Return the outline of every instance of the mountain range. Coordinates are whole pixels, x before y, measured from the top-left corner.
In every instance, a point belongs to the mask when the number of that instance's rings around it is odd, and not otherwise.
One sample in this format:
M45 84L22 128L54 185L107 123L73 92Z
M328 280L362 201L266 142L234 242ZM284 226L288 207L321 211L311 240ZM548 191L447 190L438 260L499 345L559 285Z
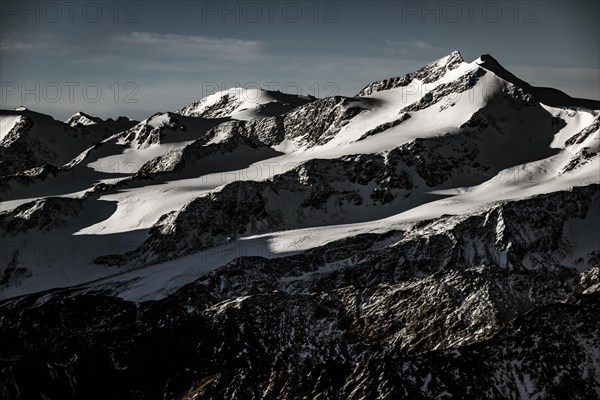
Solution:
M573 98L556 89L535 87L514 76L489 54L468 63L455 51L411 73L370 83L354 96L311 97L258 89L234 88L210 95L176 111L159 112L139 122L125 117L105 120L80 112L63 122L25 108L0 112L0 397L15 399L272 399L396 399L400 398L583 399L600 398L600 126L600 101Z

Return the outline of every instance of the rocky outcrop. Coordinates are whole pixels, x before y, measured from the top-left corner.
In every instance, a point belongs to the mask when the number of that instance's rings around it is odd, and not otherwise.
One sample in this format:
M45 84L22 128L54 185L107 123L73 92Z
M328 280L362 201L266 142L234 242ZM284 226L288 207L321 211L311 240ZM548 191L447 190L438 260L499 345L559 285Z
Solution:
M561 397L569 384L571 396L584 399L596 395L598 331L596 316L600 303L597 294L577 294L590 288L595 276L590 272L580 279L574 270L538 271L487 264L472 266L450 263L431 268L430 260L417 260L417 254L443 257L443 251L422 253L415 247L412 260L403 258L408 252L405 244L415 240L410 233L392 232L351 237L308 252L273 260L254 257L241 258L157 301L134 303L114 297L107 290L63 289L1 302L0 334L2 346L0 391L9 398L121 398L134 396L141 399L170 398L264 398L276 393L287 398L324 395L334 398L352 398L366 395L426 398L443 394L458 396L466 390L474 397L508 398L542 391ZM428 237L429 246L438 246L444 242ZM34 387L27 384L32 378L40 383ZM415 231L433 229L420 226Z
M75 217L82 208L82 201L78 199L51 197L23 204L10 211L6 211L0 212L0 230L3 235L12 235L26 232L32 230L48 231L64 225L68 219Z
M411 118L410 113L404 113L401 117L395 120L379 125L374 128L369 130L356 141L360 141L377 134L385 131L399 125L407 120Z
M367 96L377 92L407 86L416 79L426 84L432 83L440 79L448 72L458 67L464 61L459 52L455 51L449 55L433 62L413 72L400 77L391 78L374 82L368 85L359 92L357 96Z
M283 93L279 91L272 91L253 88L243 88L237 87L226 90L217 92L208 96L185 107L178 111L181 115L193 117L214 118L218 118L229 117L237 113L252 112L255 117L267 117L283 115L297 107L315 100L313 96L301 96Z
M330 140L353 118L363 111L368 109L369 101L356 98L350 98L337 96L317 100L304 106L298 108L286 115L284 119L284 127L286 138L298 140L300 144L310 147L325 144Z
M394 162L395 158L382 155L359 155L333 160L312 160L286 173L276 176L271 180L258 182L250 181L234 182L207 196L200 197L188 204L181 210L164 215L150 231L151 237L136 251L117 258L111 256L98 258L97 263L150 263L168 259L223 243L242 234L260 233L288 227L300 227L318 219L323 224L344 221L353 208L360 206L375 207L389 202L398 197L406 196L413 185L410 175L399 165ZM284 213L279 205L282 198L287 200L290 212Z
M452 82L439 84L433 89L424 94L422 98L416 102L405 106L399 113L415 112L429 107L450 95L463 93L473 88L477 83L479 78L485 75L486 71L481 68L477 68L470 71ZM452 102L441 106L442 110L453 105Z

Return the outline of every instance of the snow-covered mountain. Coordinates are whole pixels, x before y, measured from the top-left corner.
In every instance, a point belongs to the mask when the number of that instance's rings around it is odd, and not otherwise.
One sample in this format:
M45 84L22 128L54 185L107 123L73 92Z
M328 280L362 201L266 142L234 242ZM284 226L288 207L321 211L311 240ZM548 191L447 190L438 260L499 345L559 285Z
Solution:
M556 89L532 87L513 75L487 54L470 63L454 52L411 73L370 83L354 97L305 98L262 90L236 88L210 95L176 112L159 112L138 123L124 118L106 121L78 112L65 123L31 111L1 111L0 118L3 174L0 178L0 293L1 393L7 398L457 398L594 398L600 396L600 326L597 320L600 280L600 101L571 98Z
M178 111L183 116L203 117L208 118L229 117L241 120L256 119L256 118L280 115L315 99L313 96L304 96L287 94L279 91L273 91L256 88L248 88L237 87L226 90L217 92L205 97L200 100L185 107Z
M65 123L53 119L52 117L22 108L16 110L0 110L0 142L2 177L18 175L32 169L50 165L56 167L60 167L70 161L83 151L106 137L128 128L137 123L124 117L116 121L110 120L105 121L79 113L73 116Z
M84 125L95 125L101 123L102 119L98 117L91 116L83 112L79 111L66 120L65 123L71 126Z

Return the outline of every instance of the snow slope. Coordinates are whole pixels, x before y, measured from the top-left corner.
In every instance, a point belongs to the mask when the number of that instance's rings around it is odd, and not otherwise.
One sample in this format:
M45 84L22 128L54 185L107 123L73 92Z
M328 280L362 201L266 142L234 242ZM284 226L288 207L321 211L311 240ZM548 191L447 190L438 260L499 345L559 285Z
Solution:
M175 113L157 113L133 127L66 158L73 160L66 171L32 186L12 183L0 208L7 213L46 196L81 199L81 211L49 236L45 231L16 232L7 237L1 262L8 266L16 252L32 275L0 290L1 297L81 284L106 287L129 299L158 298L248 252L271 258L313 248L353 235L407 229L417 223L447 215L465 215L485 211L499 204L600 182L598 109L551 106L538 102L535 97L478 60L467 63L455 52L408 75L370 84L357 96L348 98L304 99L273 92L237 88L211 95ZM150 265L140 256L156 237L173 237L178 232L188 232L194 238L208 228L182 216L197 203L220 211L232 184L240 185L239 193L255 193L273 210L283 210L276 224L253 216L257 209L244 210L254 222L229 230L219 225L224 237L207 248L193 247L172 254L160 247L152 250L164 255L160 264ZM357 183L350 184L347 176L334 174L335 169L321 169L313 160L326 160L357 172ZM578 239L599 216L591 213L588 219L564 225ZM132 252L130 263L96 264L95 259ZM63 251L54 258L30 256L50 251L59 243L70 243L75 254ZM413 188L405 189L390 184L391 176L406 176ZM597 240L581 238L586 256L600 245ZM212 221L216 225L234 220L235 213ZM14 120L2 119L3 136ZM382 180L371 168L381 161ZM574 251L564 259L576 259ZM390 167L399 175L388 175Z
M287 94L277 91L272 91L256 88L246 88L236 87L224 91L220 91L207 96L202 99L187 106L178 111L181 115L188 116L199 116L211 118L224 117L230 117L234 119L245 120L282 114L298 106L314 100L312 96L300 96Z
M17 123L21 120L21 116L17 115L2 115L0 118L0 141L1 143L4 139Z

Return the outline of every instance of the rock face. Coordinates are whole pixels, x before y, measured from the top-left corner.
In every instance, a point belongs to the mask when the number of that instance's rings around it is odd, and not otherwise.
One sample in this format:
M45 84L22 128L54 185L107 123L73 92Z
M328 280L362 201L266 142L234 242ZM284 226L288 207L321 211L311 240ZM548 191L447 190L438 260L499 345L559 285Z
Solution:
M314 146L326 143L338 133L345 124L351 119L367 108L368 101L336 96L313 102L297 109L286 115L284 121L284 128L286 132L286 137L293 139L299 139L301 143L309 146Z
M492 339L458 350L435 351L416 356L401 356L372 359L354 363L305 364L296 368L269 373L262 373L256 369L240 368L197 381L181 398L233 398L241 393L248 399L258 399L275 395L293 399L310 398L320 396L333 399L387 398L405 398L424 399L449 397L488 398L492 399L523 398L540 395L544 398L557 399L567 397L575 399L597 398L599 392L593 388L594 376L597 372L596 360L590 359L589 354L599 345L598 338L599 330L594 314L598 312L598 294L575 297L570 303L544 307L517 319ZM572 376L584 376L592 385L575 385Z
M64 122L71 126L84 125L92 125L97 124L102 122L101 118L91 116L88 114L81 112L77 112Z
M134 144L137 148L146 148L154 144L167 143L174 141L180 141L193 140L204 134L205 131L221 122L225 121L226 119L207 120L203 118L196 118L184 116L168 112L166 113L158 113L142 121L121 134L123 142Z
M234 398L243 393L245 398L265 398L275 393L291 398L322 395L343 398L412 396L418 398L463 393L466 387L472 397L508 398L543 392L558 399L574 381L588 382L569 395L582 399L596 397L597 354L599 327L597 321L600 299L594 290L597 274L590 272L580 281L576 271L556 265L548 271L554 249L565 239L541 228L541 236L531 237L513 229L536 203L539 215L548 215L564 195L574 203L596 187L511 204L511 212L501 207L484 215L420 224L409 231L353 237L298 255L272 260L254 257L241 258L158 301L130 303L101 290L92 293L70 288L1 303L0 334L3 338L3 380L0 388L7 397L165 398ZM546 258L537 270L523 268L518 256L523 245L532 243ZM480 240L481 254L465 254L464 242ZM563 218L580 219L585 212L581 209L565 210ZM514 247L503 263L496 255ZM25 383L33 379L41 383L34 389ZM504 222L493 218L504 209ZM556 221L546 221L548 229L558 226Z
M172 151L164 155L151 160L142 166L138 172L137 176L148 177L176 173L180 173L192 168L201 161L213 156L240 151L246 148L255 149L260 148L272 150L270 146L278 144L283 140L283 117L272 117L248 121L230 121L219 124L205 133L203 137L184 147ZM207 173L208 169L204 168L203 173Z
M451 94L459 94L473 88L477 83L479 78L485 75L486 71L480 68L467 73L451 83L446 83L438 85L432 90L428 92L417 102L409 105L405 107L400 111L401 113L412 112L425 109L433 104L437 103L443 98ZM451 107L451 104L446 105Z
M71 160L87 148L109 136L131 127L138 122L124 118L115 121L111 120L104 121L100 119L82 114L76 114L65 123L55 120L48 116L25 109L18 111L0 110L0 119L16 119L10 130L0 138L0 178L6 179L23 173L23 171L46 166L60 167Z
M100 286L94 291L66 289L1 302L0 334L3 338L3 379L0 389L7 397L165 398L235 398L241 394L248 398L265 398L277 393L290 398L321 395L342 398L413 396L420 399L465 392L474 397L507 398L544 392L551 398L560 398L574 381L582 383L569 395L583 399L597 396L598 334L598 253L569 242L568 227L588 217L599 197L598 184L515 202L501 203L491 210L467 216L451 216L417 224L408 230L351 237L299 254L272 260L259 257L242 257L157 301L133 303L114 296ZM580 278L576 270L564 267L565 248L589 255L582 262L591 268ZM32 379L42 383L34 389L25 383Z
M347 220L347 215L351 215L356 206L368 206L374 208L400 197L407 197L413 184L410 176L397 161L397 155L375 155L350 157L333 160L312 160L284 174L275 176L272 181L255 182L251 181L236 182L225 186L221 191L195 200L179 211L164 215L150 233L150 238L137 250L118 258L106 257L99 259L99 263L131 262L137 259L142 264L168 260L184 254L208 248L242 234L255 234L293 226L298 227L318 220L325 224ZM288 199L289 211L279 209L278 204L282 197ZM170 170L178 167L163 167ZM178 160L186 159L183 154ZM200 147L206 151L209 147Z
M82 201L77 199L65 198L46 198L44 199L24 204L11 211L6 211L0 212L0 227L2 235L12 235L35 229L42 231L49 231L59 227L65 225L68 219L76 216L82 207Z
M180 172L189 167L192 161L202 160L216 152L232 152L244 145L254 148L269 148L280 144L284 139L295 140L300 144L310 147L325 143L335 136L349 120L365 109L361 102L349 98L337 97L322 99L298 107L293 111L283 116L268 117L245 121L227 121L216 126L204 134L192 144L169 153L161 157L151 160L139 172L144 175Z
M401 117L393 121L382 124L372 129L368 130L365 134L361 136L358 140L359 141L363 140L369 137L385 131L389 129L399 125L403 122L407 120L411 117L409 113L404 113Z
M112 122L125 128L107 137L97 129L110 123L80 112L63 124L27 110L2 112L0 147L5 174L0 181L0 193L8 197L0 213L0 398L12 399L447 399L600 399L600 243L596 230L600 225L599 110L552 107L542 101L553 93L527 86L485 56L469 65L455 52L405 76L374 82L354 97L335 96L320 99L235 88L205 98L177 112L157 113L136 124L121 119ZM37 254L69 241L69 251L52 258ZM111 174L110 165L140 163L130 174ZM256 178L248 170L276 165L285 167ZM419 85L423 92L413 95L408 85Z
M435 82L447 72L457 68L464 60L458 51L454 51L449 55L441 59L435 61L414 72L402 76L374 82L367 86L359 92L358 96L367 96L379 91L383 91L406 86L407 86L416 79L426 84Z
M25 116L20 116L17 122L2 140L0 150L2 157L1 163L3 178L8 176L15 175L21 171L43 166L50 162L55 160L57 156L55 152L51 149L39 142L29 138L27 134L33 126L33 120Z

